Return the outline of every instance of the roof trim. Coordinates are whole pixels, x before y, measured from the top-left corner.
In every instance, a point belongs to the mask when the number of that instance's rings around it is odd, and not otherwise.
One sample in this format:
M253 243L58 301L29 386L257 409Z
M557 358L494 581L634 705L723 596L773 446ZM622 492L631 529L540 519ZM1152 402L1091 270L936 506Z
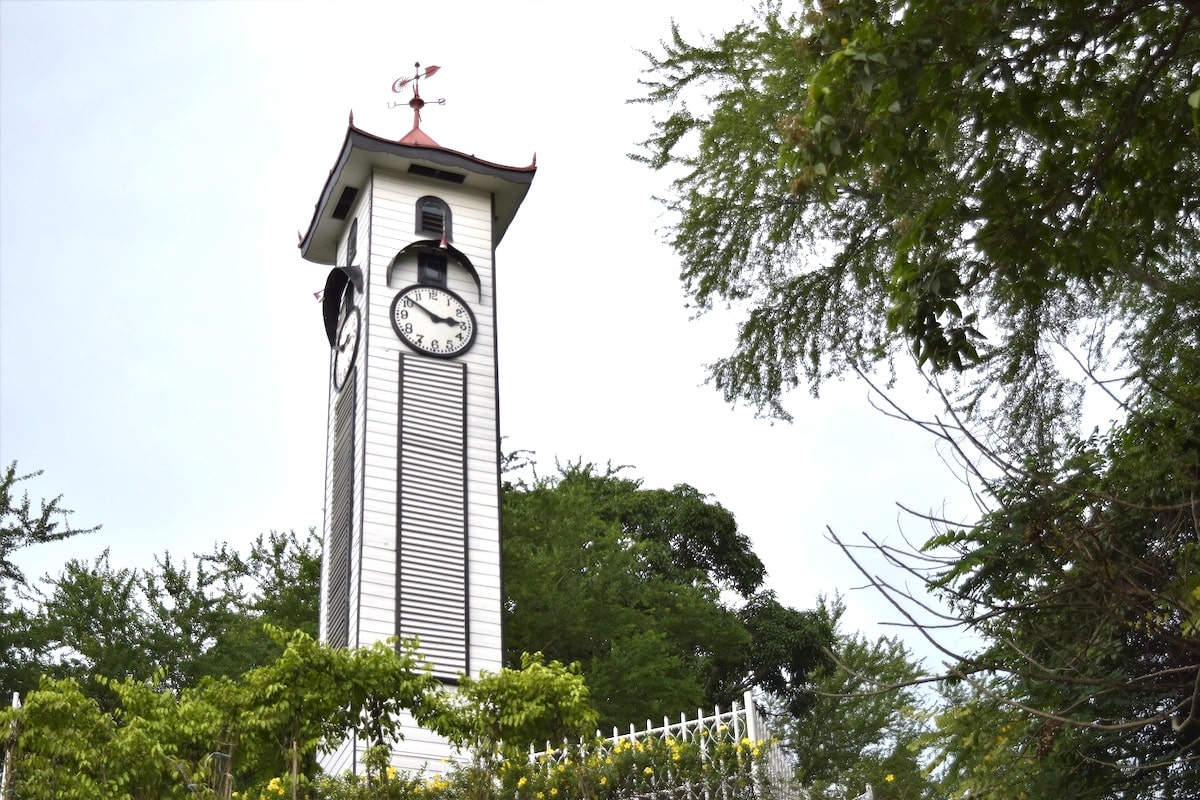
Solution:
M324 218L328 216L337 200L335 193L350 162L364 162L363 166L387 166L389 161L429 163L452 169L463 170L488 182L509 184L518 195L512 211L520 202L532 181L536 168L536 161L525 167L506 166L443 147L406 144L378 137L361 130L350 124L348 128L339 156L326 181L307 230L299 242L302 258L320 263L334 263L332 258L323 246L313 250L314 237ZM511 220L511 216L506 220L502 220L498 228L497 242Z

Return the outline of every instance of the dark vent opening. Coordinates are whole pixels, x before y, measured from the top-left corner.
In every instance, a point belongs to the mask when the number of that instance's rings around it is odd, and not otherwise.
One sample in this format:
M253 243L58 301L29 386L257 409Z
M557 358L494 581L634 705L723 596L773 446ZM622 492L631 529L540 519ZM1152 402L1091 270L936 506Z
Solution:
M333 218L337 220L344 220L348 215L350 209L359 191L359 188L347 186L343 190L332 213Z
M417 202L415 210L415 228L417 233L431 234L436 237L442 237L448 241L452 238L452 220L450 208L444 201L435 196L430 195L420 198Z
M447 286L448 266L447 257L421 250L418 254L418 283L429 284L443 287Z
M421 213L420 230L437 233L445 233L445 219L444 215L435 210L427 209L423 209Z
M409 168L410 174L428 177L456 184L462 184L465 180L465 174L461 174L433 168L424 165L416 164L411 164Z

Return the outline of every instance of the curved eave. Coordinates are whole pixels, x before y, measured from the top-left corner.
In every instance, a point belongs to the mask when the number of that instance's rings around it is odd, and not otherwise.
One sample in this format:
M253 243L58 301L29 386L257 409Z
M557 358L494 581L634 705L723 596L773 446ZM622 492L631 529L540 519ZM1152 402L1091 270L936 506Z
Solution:
M371 135L350 125L342 149L317 202L311 222L299 245L303 259L323 264L334 264L344 220L334 218L334 208L346 187L363 188L375 169L405 174L413 164L460 173L466 176L461 185L491 194L495 197L494 245L499 243L528 191L537 166L511 167L497 164L446 148L406 145Z

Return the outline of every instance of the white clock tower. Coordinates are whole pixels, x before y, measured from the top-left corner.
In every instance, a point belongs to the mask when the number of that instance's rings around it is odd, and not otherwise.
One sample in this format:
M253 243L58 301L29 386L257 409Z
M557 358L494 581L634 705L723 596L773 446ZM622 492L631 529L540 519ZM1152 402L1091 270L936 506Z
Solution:
M418 79L436 71L418 69L417 78L397 81L394 91L413 86L414 128L397 142L369 134L351 125L299 246L304 259L332 266L323 295L323 320L331 348L325 494L324 547L320 630L325 643L358 648L393 636L416 639L435 676L452 683L461 675L502 667L499 502L500 485L494 252L531 185L536 166L506 167L440 146L420 129ZM409 724L394 765L404 768L437 767L450 751L446 742ZM324 764L327 771L357 770L363 753L353 738Z

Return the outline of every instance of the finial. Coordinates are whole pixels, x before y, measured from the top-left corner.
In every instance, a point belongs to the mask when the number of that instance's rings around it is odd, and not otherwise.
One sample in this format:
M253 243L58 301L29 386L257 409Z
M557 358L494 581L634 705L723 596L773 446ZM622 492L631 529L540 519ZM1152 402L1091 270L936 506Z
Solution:
M392 84L392 91L400 94L410 83L412 87L412 97L407 104L414 112L414 122L412 131L400 141L404 142L436 146L424 133L420 131L421 110L427 102L419 95L419 79L431 77L440 70L440 66L429 66L422 70L419 62L415 62L413 77L399 78ZM439 98L435 103L439 105L445 105L445 98ZM388 103L389 108L399 107L400 103Z
M354 125L354 114L352 108L349 113L349 125L352 126Z

